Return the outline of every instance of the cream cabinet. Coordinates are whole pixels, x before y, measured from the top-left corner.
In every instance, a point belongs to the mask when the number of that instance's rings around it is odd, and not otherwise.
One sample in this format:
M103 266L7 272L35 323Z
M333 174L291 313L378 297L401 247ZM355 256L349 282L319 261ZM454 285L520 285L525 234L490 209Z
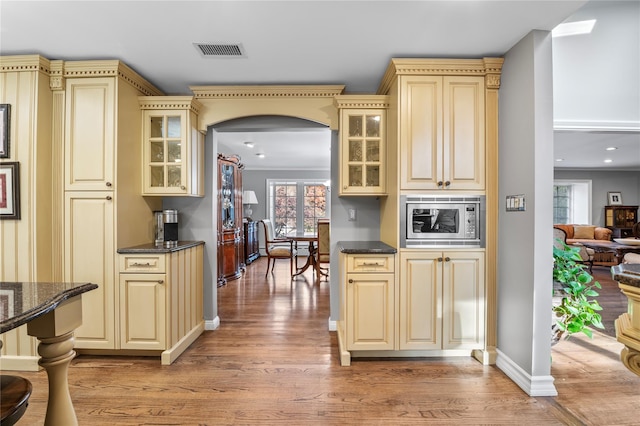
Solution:
M417 250L413 251L402 251L400 255L399 316L399 350L447 350L458 349L471 350L484 348L485 307L484 251L436 251Z
M110 350L119 348L117 323L119 314L116 249L153 240L153 211L161 209L161 199L146 200L140 195L141 179L140 167L142 156L139 96L160 94L156 89L120 61L79 61L63 63L64 103L61 111L55 111L54 117L65 130L63 137L64 180L63 239L63 281L96 283L99 287L83 298L83 324L75 331L75 347L79 349Z
M163 366L170 364L204 331L203 304L203 244L199 242L172 249L159 249L165 253L153 253L154 249L149 246L149 252L140 253L136 250L121 249L119 257L119 347L123 350L155 351L160 355Z
M484 77L466 76L400 76L400 98L402 114L400 125L400 190L431 190L435 189L456 190L485 190L485 124Z
M115 211L113 192L103 191L67 191L65 195L65 221L64 230L65 254L65 281L74 282L89 282L98 284L98 288L82 296L83 323L75 332L75 348L112 349L116 347L115 336L115 314L116 310L115 299L115 243L114 239Z
M386 195L386 114L387 96L355 96L343 95L336 97L336 104L340 110L339 195Z
M143 113L143 136L142 140L143 150L143 195L170 196L204 196L204 136L197 128L197 113L201 105L192 97L139 97L140 103Z

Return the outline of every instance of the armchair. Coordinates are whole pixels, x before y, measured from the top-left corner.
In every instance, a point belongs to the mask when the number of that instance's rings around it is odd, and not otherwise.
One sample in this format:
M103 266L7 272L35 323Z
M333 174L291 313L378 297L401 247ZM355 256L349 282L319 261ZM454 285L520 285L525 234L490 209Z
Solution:
M271 271L272 273L274 268L276 259L289 259L290 263L290 272L293 279L294 271L294 260L297 264L297 250L295 249L293 240L284 238L276 238L274 228L270 219L264 219L260 221L263 227L265 238L265 248L268 259L268 262L265 277Z
M588 264L589 272L592 272L595 251L582 245L579 243L575 243L573 244L569 244L569 246L574 247L579 247L580 249L579 254L582 259L582 263ZM561 248L560 243L559 245L558 240L567 245L567 236L566 232L562 229L554 227L554 246Z

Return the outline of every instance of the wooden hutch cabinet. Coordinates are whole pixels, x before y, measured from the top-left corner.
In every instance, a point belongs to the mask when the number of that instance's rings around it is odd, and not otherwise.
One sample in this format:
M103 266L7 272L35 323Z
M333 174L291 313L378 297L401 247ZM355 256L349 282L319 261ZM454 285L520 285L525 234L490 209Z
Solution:
M245 219L243 220L244 230L244 259L246 266L254 261L259 257L259 253L258 232L257 222Z
M613 231L612 238L624 238L633 236L633 227L638 221L638 206L605 206L605 226Z
M243 167L238 156L227 156L218 154L218 191L217 195L218 203L217 241L218 247L218 286L224 285L227 281L239 278L245 266L244 259L244 236L242 212L242 171Z

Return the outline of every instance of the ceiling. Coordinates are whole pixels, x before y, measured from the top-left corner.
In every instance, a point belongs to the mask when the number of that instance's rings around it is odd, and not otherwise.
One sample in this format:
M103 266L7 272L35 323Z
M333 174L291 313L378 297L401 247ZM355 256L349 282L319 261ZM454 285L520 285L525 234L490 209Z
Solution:
M77 60L102 59L120 59L168 95L189 95L189 86L208 85L251 85L310 84L345 85L345 93L375 93L390 59L396 57L468 57L501 56L533 29L551 30L584 5L585 1L286 1L22 1L0 0L0 51L1 55L40 54L50 59ZM220 150L240 154L247 168L291 168L291 155L295 155L297 168L329 168L329 142L327 130L294 127L264 130L236 128L219 133ZM233 44L241 46L243 56L234 58L204 57L193 43ZM571 136L568 143L596 145L601 138L582 133L582 138ZM586 154L589 150L579 148L571 158L587 164L596 164ZM249 151L242 142L253 140L257 145ZM264 159L255 155L260 150L266 154ZM576 152L585 153L585 159L576 157ZM637 165L640 171L640 150ZM292 147L312 148L298 150Z

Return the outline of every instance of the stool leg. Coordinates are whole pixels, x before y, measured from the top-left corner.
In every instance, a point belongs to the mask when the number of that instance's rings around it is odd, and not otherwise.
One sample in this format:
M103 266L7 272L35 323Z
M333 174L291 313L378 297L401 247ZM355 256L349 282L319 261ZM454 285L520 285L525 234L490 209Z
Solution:
M68 368L71 361L75 356L73 331L63 335L49 338L39 337L38 353L41 357L39 363L47 372L49 387L49 400L44 424L47 426L56 426L60 425L73 426L78 425L76 416L70 395L68 385Z

